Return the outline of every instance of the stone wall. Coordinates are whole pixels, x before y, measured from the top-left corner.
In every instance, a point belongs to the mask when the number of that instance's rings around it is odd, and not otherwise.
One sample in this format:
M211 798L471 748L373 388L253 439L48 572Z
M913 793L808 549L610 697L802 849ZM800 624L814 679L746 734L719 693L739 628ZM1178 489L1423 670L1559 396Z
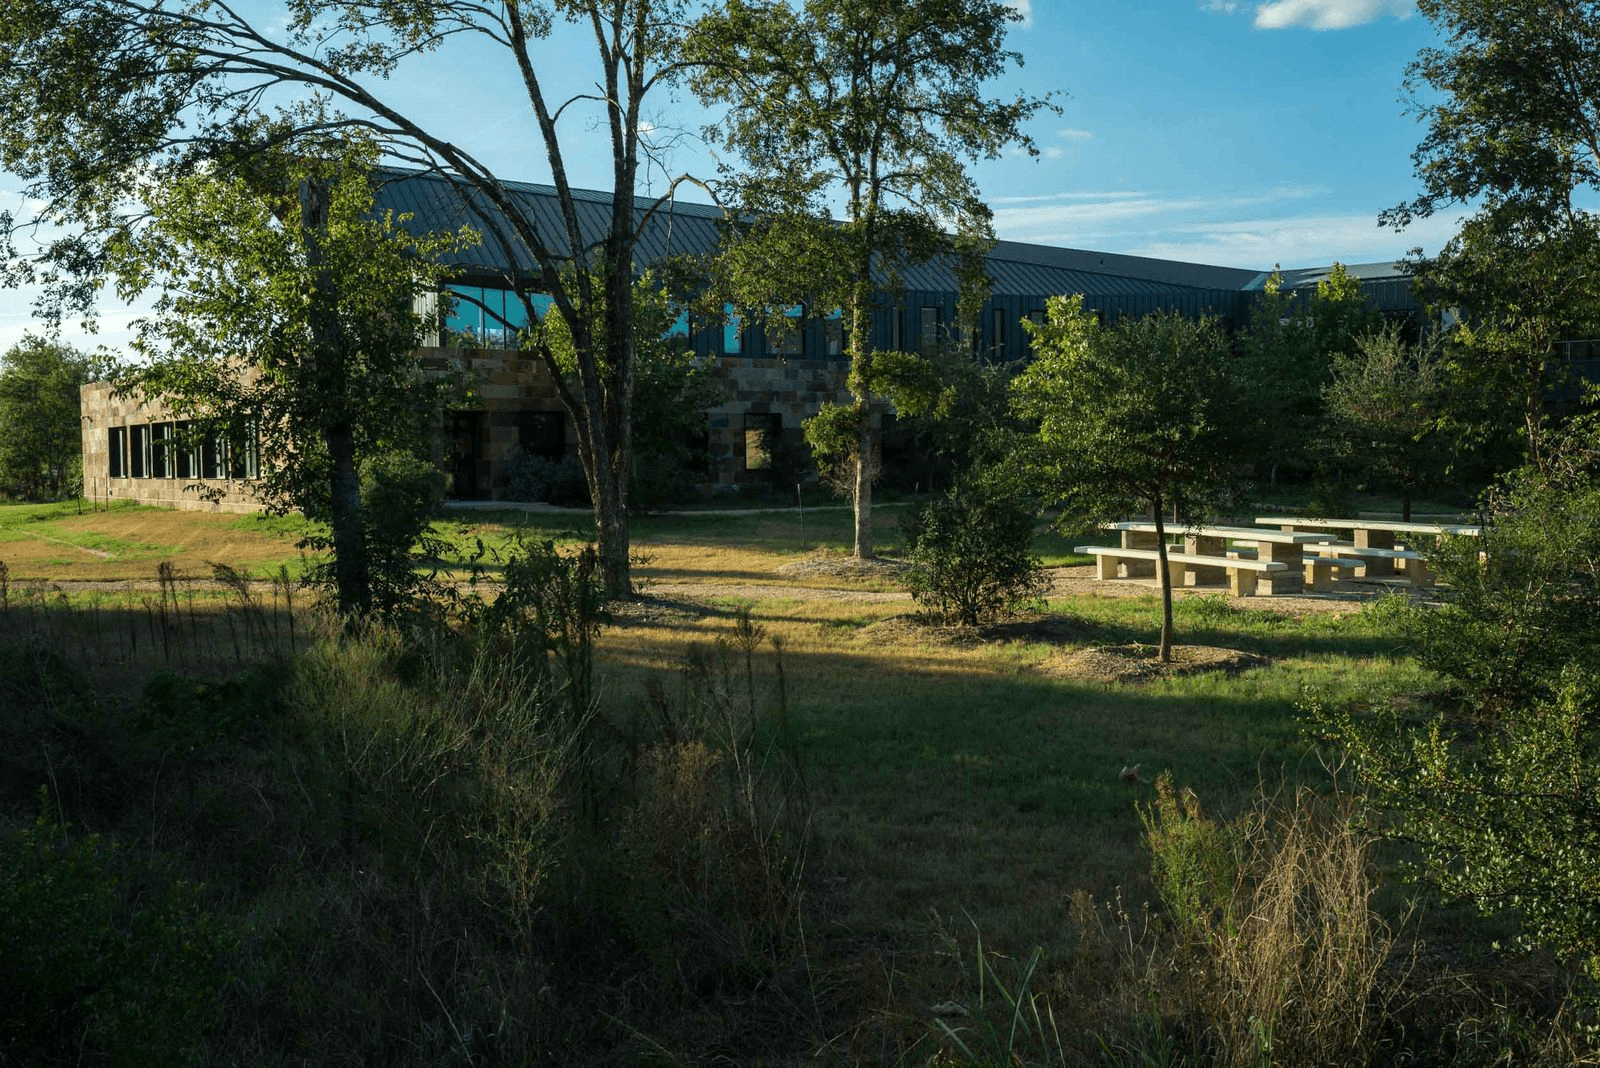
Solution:
M114 395L109 383L87 383L80 391L85 497L95 500L135 500L143 504L162 505L178 509L238 513L258 512L263 509L252 493L252 480L228 478L206 479L191 478L111 477L109 443L112 428L123 428L124 435L131 440L131 428L170 421L172 416L165 406L134 397Z
M452 479L453 496L501 499L507 496L509 463L524 449L529 413L559 415L564 456L577 458L576 432L547 371L539 359L520 353L486 349L426 348L417 352L424 370L462 375L472 390L464 408L441 417L439 458ZM827 400L848 401L844 385L847 363L839 359L711 357L716 362L713 377L726 399L708 411L709 489L745 484L757 486L770 480L771 469L751 468L749 415L778 418L783 445L804 456L801 423ZM94 499L129 499L187 509L232 512L260 511L261 506L251 493L252 480L110 477L109 430L147 424L169 421L172 416L162 404L115 396L107 383L85 385L81 391L85 494Z

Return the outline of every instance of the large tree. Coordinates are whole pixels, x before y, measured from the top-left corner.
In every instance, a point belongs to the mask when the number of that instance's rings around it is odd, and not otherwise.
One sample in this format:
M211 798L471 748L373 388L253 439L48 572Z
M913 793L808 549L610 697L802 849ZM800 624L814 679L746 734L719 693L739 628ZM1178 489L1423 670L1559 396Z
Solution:
M57 498L76 489L81 477L82 437L80 415L80 387L97 376L98 360L67 345L28 335L0 356L0 486L20 496Z
M1444 45L1423 50L1407 70L1406 87L1428 130L1412 158L1422 189L1418 197L1383 214L1382 220L1398 227L1452 205L1474 206L1476 213L1436 260L1419 264L1418 289L1429 302L1461 312L1460 365L1477 376L1459 396L1511 391L1512 410L1493 413L1517 426L1530 459L1543 463L1543 400L1556 372L1557 341L1594 332L1600 316L1600 221L1579 206L1584 195L1600 190L1600 4L1562 0L1419 0L1418 7L1444 37ZM1481 437L1495 426L1467 427Z
M255 494L274 512L298 511L328 525L329 537L311 539L332 550L331 577L341 611L353 617L398 606L414 589L411 548L431 509L425 492L405 507L383 507L376 518L368 507L377 487L362 488L362 472L380 465L385 474L384 499L392 501L414 467L425 471L430 436L447 383L424 377L413 353L431 326L412 310L415 294L441 284L437 256L456 247L462 236L415 238L397 218L375 212L369 160L332 144L322 159L282 159L278 168L257 167L253 181L201 172L148 195L149 222L109 245L106 264L125 296L156 293L154 312L138 324L133 345L142 360L119 373L120 387L163 399L174 415L193 424L191 438L224 442L230 473L260 446ZM176 440L179 449L199 442Z
M634 361L633 277L635 242L650 208L634 202L647 97L677 72L681 0L441 0L408 5L382 0L288 0L286 28L219 0L180 5L163 0L8 0L0 24L0 163L23 178L39 211L27 220L0 214L0 248L12 254L18 230L41 223L69 227L36 254L6 256L8 279L49 283L42 310L57 317L91 305L108 240L139 224L143 209L128 196L200 170L244 172L263 154L337 129L360 128L390 159L445 173L481 220L485 245L505 263L532 265L505 277L534 321L536 293L548 294L571 328L577 359L565 370L549 348L531 339L532 356L548 366L576 426L580 456L590 485L605 583L615 595L630 593L628 501ZM520 84L531 138L544 152L558 200L560 224L542 226L532 207L462 142L460 123L439 126L404 112L384 81L416 57L471 48L475 64L502 61ZM568 173L569 151L593 152L599 143L611 162L612 205L599 232L583 229ZM571 100L552 95L545 43L561 20L571 23L547 49L569 57L580 39L593 51L595 89Z
M1156 521L1163 609L1159 657L1170 661L1173 625L1170 577L1166 562L1165 517L1171 509L1186 523L1197 523L1227 495L1236 478L1244 412L1233 369L1230 342L1215 319L1190 320L1175 312L1154 312L1142 318L1123 317L1111 326L1100 326L1078 297L1051 297L1043 324L1025 323L1036 356L1012 384L1016 412L1039 427L1023 469L1037 490L1062 507L1061 523L1077 528L1146 511Z
M873 351L873 310L909 264L946 256L961 279L972 319L987 287L982 258L992 240L991 216L966 168L971 160L995 157L1012 146L1035 151L1023 125L1046 101L985 95L986 85L1022 62L1019 54L1004 47L1007 28L1020 17L1011 5L995 0L810 0L799 6L781 0L735 0L698 21L688 41L695 88L704 99L729 108L711 134L740 158L724 175L728 201L738 216L718 265L722 290L739 306L774 309L804 301L814 315L842 310L851 404L828 406L806 426L816 451L851 465L856 556L872 557L871 505L876 449L875 423L898 388L927 385L933 375L906 354Z

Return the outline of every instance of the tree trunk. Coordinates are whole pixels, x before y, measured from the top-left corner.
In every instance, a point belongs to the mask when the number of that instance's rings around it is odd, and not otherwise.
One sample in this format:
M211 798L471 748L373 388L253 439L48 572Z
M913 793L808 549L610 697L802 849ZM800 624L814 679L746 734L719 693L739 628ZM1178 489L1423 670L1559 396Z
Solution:
M856 558L866 560L874 558L872 523L873 455L874 447L870 405L863 400L859 422L853 499L855 532L853 553Z
M329 489L330 522L334 557L334 576L339 612L347 618L367 614L371 609L371 594L353 424L345 419L325 427L324 438L331 462ZM342 388L345 382L335 286L323 254L321 239L328 227L329 193L325 182L306 180L300 186L301 220L308 268L312 271L312 290L308 309L312 351L308 355L316 377L333 388Z
M623 599L632 597L629 522L625 478L619 487L618 472L608 456L596 463L598 469L590 483L597 534L601 580L609 598Z
M1152 502L1157 541L1158 561L1158 575L1163 601L1163 618L1159 641L1159 660L1163 663L1169 663L1172 658L1173 632L1173 616L1171 579L1168 567L1168 554L1163 517L1163 503L1159 494L1153 498Z

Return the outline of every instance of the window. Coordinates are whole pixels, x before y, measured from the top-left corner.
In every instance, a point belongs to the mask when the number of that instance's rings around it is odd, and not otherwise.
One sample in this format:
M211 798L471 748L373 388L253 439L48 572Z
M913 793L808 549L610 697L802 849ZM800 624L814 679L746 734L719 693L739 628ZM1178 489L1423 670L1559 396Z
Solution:
M449 313L445 320L446 331L469 343L486 347L516 348L519 334L528 326L527 309L515 292L491 287L452 285L446 287L447 295L451 297ZM552 302L548 296L532 295L530 299L535 315L541 317L546 314Z
M842 311L836 309L823 319L822 325L823 329L824 355L831 357L837 357L842 354L844 333Z
M180 479L198 478L199 464L198 453L190 434L191 424L187 421L180 421L173 424L173 436L171 446L175 461L176 477Z
M939 307L925 306L920 309L919 320L918 346L920 354L927 356L936 355L938 344L939 320Z
M257 425L255 419L247 419L243 423L235 426L234 435L225 451L229 477L237 479L251 479L259 477L259 446Z
M732 304L724 304L724 319L722 351L726 355L739 355L742 351L742 339L743 325L742 318L736 313Z
M904 351L904 335L902 309L894 308L890 314L889 351Z
M173 424L168 421L151 425L151 478L175 478L176 454L175 443L173 435Z
M679 310L676 317L663 334L663 338L681 347L689 347L692 332L690 316L687 307Z
M151 476L151 428L149 424L130 426L129 471L130 476L134 478L146 478Z
M797 305L788 309L781 320L777 322L768 322L766 330L768 355L791 356L800 356L804 354L803 306Z
M992 310L991 317L991 341L994 360L1001 360L1005 359L1007 318L1006 312L997 308Z
M127 478L127 427L111 427L108 431L108 478Z
M221 479L226 477L227 463L227 443L225 438L220 436L209 436L201 444L199 449L200 457L199 469L201 479Z
M1045 311L1036 309L1028 312L1027 315L1028 320L1037 325L1043 325L1045 321ZM1025 341L1028 347L1028 351L1032 351L1033 346L1032 335L1025 335Z
M772 449L782 429L782 416L777 413L746 413L745 418L745 461L744 466L746 470L763 470L772 466Z

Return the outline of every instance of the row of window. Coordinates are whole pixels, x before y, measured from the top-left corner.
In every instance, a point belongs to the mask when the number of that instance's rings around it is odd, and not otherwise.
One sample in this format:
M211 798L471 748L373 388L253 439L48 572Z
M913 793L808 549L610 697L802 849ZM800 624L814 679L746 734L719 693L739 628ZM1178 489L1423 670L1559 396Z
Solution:
M247 424L235 435L215 435L197 438L187 420L112 427L108 429L108 478L251 479L259 477L260 469L258 436L254 424Z
M453 299L444 325L449 333L487 347L515 347L517 336L528 324L527 312L520 300L510 291L486 287L452 285L447 288ZM802 357L807 355L806 311L798 304L785 312L783 325L762 330L767 356ZM941 307L922 306L916 312L915 348L923 355L933 355L941 347ZM747 326L731 305L726 305L722 328L722 355L745 354ZM814 355L837 357L842 354L844 341L843 316L838 310L820 318L821 352ZM1010 313L998 308L991 311L990 343L996 358L1005 358L1005 339L1011 324ZM682 310L663 336L688 342L695 331L687 310ZM905 349L904 316L897 311L891 317L889 349ZM552 305L549 296L532 296L535 316L542 319ZM1032 311L1028 318L1041 323L1043 311Z

